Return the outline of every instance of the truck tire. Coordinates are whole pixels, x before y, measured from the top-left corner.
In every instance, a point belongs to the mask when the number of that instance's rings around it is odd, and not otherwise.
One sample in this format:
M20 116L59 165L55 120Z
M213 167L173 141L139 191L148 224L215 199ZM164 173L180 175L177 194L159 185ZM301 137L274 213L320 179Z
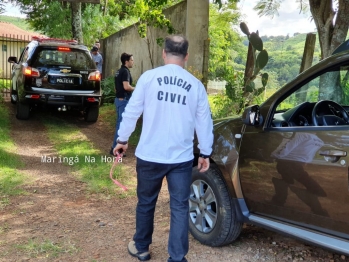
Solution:
M207 172L200 173L196 167L193 168L192 176L191 193L189 201L190 205L189 212L189 230L193 237L203 244L210 246L224 246L234 241L240 234L243 224L237 220L236 212L230 195L227 187L217 167L211 166Z
M25 120L29 119L30 111L30 105L28 104L23 103L19 101L17 101L16 104L16 118L20 120Z
M88 107L85 112L84 118L86 122L96 122L98 118L99 112L99 107Z

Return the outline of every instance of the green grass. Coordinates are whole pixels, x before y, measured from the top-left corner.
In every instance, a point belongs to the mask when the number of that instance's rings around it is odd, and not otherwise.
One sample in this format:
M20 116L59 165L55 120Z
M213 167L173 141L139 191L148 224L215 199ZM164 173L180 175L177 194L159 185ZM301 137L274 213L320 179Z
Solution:
M6 90L3 89L10 89L10 80L8 79L4 79L0 78L0 102L3 102L4 100L4 99L1 93ZM0 68L0 75L1 77L1 73L2 73Z
M66 245L61 244L53 242L49 240L46 240L40 243L38 241L30 239L26 244L18 245L15 246L16 248L34 258L39 257L53 258L58 257L59 254L63 253L67 253L72 254L77 252L79 250L73 244L69 243Z
M132 171L130 168L122 164L119 164L114 171L113 177L129 188L129 191L123 191L112 182L109 176L110 169L113 163L113 157L107 154L103 153L94 146L83 133L79 131L79 128L71 125L59 119L51 117L52 118L43 120L44 123L47 128L50 141L53 143L57 152L57 156L61 162L72 167L74 173L78 178L87 183L89 191L92 193L101 193L107 195L117 195L120 197L125 197L128 195L135 195L135 190L136 178L129 175Z
M10 202L8 196L21 194L25 192L19 188L20 185L24 184L25 180L27 179L24 175L16 170L24 166L20 160L19 156L15 153L16 147L11 138L10 135L9 114L8 111L4 105L0 103L0 163L1 167L0 172L0 207L6 205Z
M12 82L8 79L0 79L0 89L5 88L10 89L10 82Z
M100 113L99 118L104 122L108 123L108 127L112 130L115 130L116 122L116 112L115 105L113 104L104 104L104 105L100 107ZM136 146L138 144L141 132L142 126L142 116L141 116L138 121L136 125L136 127L134 131L131 135L129 139L129 145Z

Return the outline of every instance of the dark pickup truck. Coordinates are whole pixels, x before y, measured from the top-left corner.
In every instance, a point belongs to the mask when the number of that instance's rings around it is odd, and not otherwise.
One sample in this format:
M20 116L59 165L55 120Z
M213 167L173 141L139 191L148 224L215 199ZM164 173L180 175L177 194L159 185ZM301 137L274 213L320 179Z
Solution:
M11 94L11 102L16 105L16 118L24 120L30 117L31 108L35 106L54 107L61 111L67 111L72 109L76 109L82 111L84 115L84 119L89 122L94 122L98 119L101 96L101 75L96 66L87 47L83 45L79 45L75 40L67 40L48 38L42 38L34 37L22 52L20 57L9 57L8 62L13 63L12 72L12 81L10 90Z

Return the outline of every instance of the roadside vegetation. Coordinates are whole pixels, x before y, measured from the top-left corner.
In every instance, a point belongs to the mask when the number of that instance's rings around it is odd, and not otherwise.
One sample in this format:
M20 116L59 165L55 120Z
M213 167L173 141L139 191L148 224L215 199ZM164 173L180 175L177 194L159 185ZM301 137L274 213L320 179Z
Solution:
M22 162L21 163L20 157L16 152L16 147L12 140L10 136L9 116L7 108L0 102L0 159L1 166L0 173L0 209L11 202L9 198L11 196L26 193L19 187L24 184L28 179L24 174L20 173L19 169L24 166Z

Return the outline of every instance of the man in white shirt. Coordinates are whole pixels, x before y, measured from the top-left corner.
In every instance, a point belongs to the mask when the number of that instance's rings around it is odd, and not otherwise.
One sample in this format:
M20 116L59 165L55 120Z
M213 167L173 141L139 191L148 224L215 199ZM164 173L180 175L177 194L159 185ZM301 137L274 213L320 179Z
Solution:
M187 261L185 257L189 248L188 232L189 222L189 203L191 179L193 160L193 142L195 130L199 142L200 156L198 160L198 167L202 173L209 169L209 156L212 152L213 136L213 124L206 91L201 82L183 68L188 58L188 42L185 37L178 35L172 35L165 38L165 48L162 53L165 65L145 72L139 79L134 92L126 107L118 134L118 142L114 150L114 155L121 150L125 153L128 146L127 141L134 130L138 118L143 112L143 121L141 137L135 153L137 157L137 190L138 202L136 210L136 232L132 240L128 245L128 250L131 255L143 261L150 259L149 246L152 242L152 237L154 226L154 214L156 203L164 177L166 177L170 196L171 217L168 249L169 257L168 262L179 261Z

